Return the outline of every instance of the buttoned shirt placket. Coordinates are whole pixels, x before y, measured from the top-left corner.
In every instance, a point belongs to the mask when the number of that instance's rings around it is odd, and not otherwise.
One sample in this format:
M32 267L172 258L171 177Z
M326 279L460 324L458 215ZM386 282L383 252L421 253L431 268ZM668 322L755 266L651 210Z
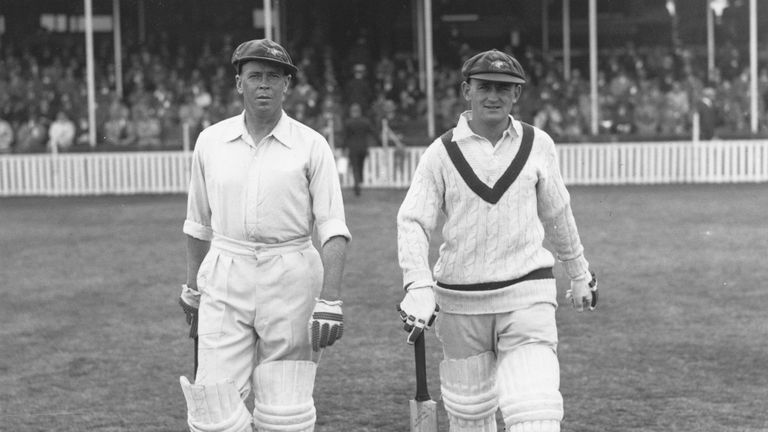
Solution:
M269 144L272 135L270 134L265 137L256 145L248 132L244 131L243 138L251 150L252 158L250 163L245 191L244 203L245 207L244 212L244 231L248 239L252 241L257 237L259 214L258 208L259 188L259 179L264 160L264 154Z

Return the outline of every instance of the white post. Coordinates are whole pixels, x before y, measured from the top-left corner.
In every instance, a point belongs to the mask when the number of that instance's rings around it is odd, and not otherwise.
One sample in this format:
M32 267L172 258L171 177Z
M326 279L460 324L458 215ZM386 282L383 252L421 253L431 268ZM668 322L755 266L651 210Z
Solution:
M89 132L89 143L91 147L96 147L96 141L95 93L94 60L93 24L92 19L92 0L84 0L85 10L85 28L86 50L87 87L87 101Z
M416 10L416 27L418 52L419 84L419 89L423 91L426 89L427 83L426 79L425 52L426 45L425 38L425 18L426 0L418 0L414 3Z
M334 118L333 116L329 116L328 120L328 124L327 128L329 136L328 141L330 146L332 150L336 150L335 139L334 122Z
M432 7L432 0L424 0L425 9L424 12L424 21L426 70L426 86L428 134L430 140L435 134L435 112L434 89L433 53Z
M597 76L598 72L597 67L597 13L596 0L589 0L589 43L590 49L589 53L590 73L591 99L591 132L594 136L598 134L598 107Z
M382 147L386 148L389 144L388 135L388 120L384 117L381 122L382 122L381 133L381 137Z
M563 22L563 58L564 78L569 81L571 74L571 46L570 23L570 0L563 0L562 20Z
M750 50L750 83L751 107L750 111L751 129L752 134L757 133L758 129L758 89L757 82L758 78L757 57L757 0L750 0L750 4L749 17L750 21L749 28Z
M698 111L694 111L692 117L692 140L694 144L698 143L700 139L700 116Z
M264 13L265 25L264 23L265 29L265 38L271 40L273 39L272 32L272 9L271 0L264 0Z
M545 55L548 54L549 50L549 0L541 0L542 10L541 24L542 28L542 51Z
M113 44L115 67L115 76L116 92L121 99L123 95L122 59L121 27L120 0L113 0L112 4L113 12Z
M185 121L182 125L182 137L183 153L189 153L191 148L190 133L190 124Z
M273 28L274 26L273 35L274 41L282 45L282 13L281 4L280 0L274 0L274 4L273 11L274 9L275 18L273 21Z
M706 0L706 15L707 37L707 53L708 77L711 81L715 65L715 49L714 26L714 13L711 6L711 0Z
M144 0L138 0L138 35L140 43L144 43L146 39L146 17Z
M51 181L52 185L52 192L54 196L60 195L60 190L62 182L61 173L61 160L58 156L58 148L57 144L52 145L54 149L53 151L51 160L52 168L52 177Z

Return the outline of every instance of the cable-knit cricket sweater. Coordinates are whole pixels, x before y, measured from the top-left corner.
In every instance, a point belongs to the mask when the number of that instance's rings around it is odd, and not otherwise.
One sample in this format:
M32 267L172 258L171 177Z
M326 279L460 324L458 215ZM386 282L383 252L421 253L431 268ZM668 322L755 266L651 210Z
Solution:
M472 284L515 280L535 270L554 266L555 258L542 244L546 237L570 278L578 278L589 270L570 205L570 198L560 173L554 142L548 134L535 127L531 152L518 177L495 204L488 203L469 187L450 158L443 142L438 137L426 150L421 158L406 196L398 212L398 254L405 284L429 284L434 280L447 284ZM551 278L521 282L498 289L479 291L461 291L435 287L438 304L444 312L469 314L506 312L523 308L538 302L557 304L555 283ZM510 126L495 146L471 130L467 122L472 112L464 112L453 130L453 139L476 176L489 187L493 187L508 167L520 148L523 133L521 123L510 116ZM431 235L437 225L440 211L446 216L442 231L443 240L433 272L429 267L429 246Z

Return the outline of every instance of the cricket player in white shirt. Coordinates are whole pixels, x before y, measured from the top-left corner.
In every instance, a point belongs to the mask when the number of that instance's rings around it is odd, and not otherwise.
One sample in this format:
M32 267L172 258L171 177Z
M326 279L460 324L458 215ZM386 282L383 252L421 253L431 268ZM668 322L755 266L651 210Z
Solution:
M556 352L558 340L555 317L556 285L552 270L556 258L542 244L546 238L571 281L571 288L566 295L577 310L593 310L597 301L596 281L589 270L570 205L570 199L559 170L554 143L546 132L516 120L510 114L526 80L522 67L512 56L492 49L469 58L462 67L462 93L472 109L460 115L457 126L432 143L422 157L397 217L399 262L402 269L406 293L399 307L411 344L428 326L440 304L435 333L442 344L444 359L440 365L442 398L453 431L496 432L495 412L500 408L508 432L558 432L563 415L563 402L559 387L559 365ZM438 259L432 271L428 262L429 242L441 212L446 216Z
M194 432L262 432L281 431L306 432L314 430L316 416L313 395L316 367L312 355L341 338L344 331L340 287L349 233L345 220L342 196L332 150L322 135L286 115L281 106L291 78L297 71L285 49L273 41L262 39L245 42L234 51L232 62L236 72L236 89L244 98L244 113L208 127L198 137L193 155L187 213L182 231L187 235L187 279L179 299L191 325L192 336L198 337L198 365L193 385L185 376L180 379L188 407L188 427ZM243 401L253 390L255 410L250 414ZM321 249L319 253L310 240L314 229Z

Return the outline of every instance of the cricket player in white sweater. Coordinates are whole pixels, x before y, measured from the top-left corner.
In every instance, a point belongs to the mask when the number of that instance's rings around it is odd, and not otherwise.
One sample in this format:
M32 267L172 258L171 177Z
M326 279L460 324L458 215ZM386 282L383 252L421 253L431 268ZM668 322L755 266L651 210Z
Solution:
M563 415L563 401L559 389L559 366L556 350L558 342L555 315L556 285L552 270L556 258L542 244L546 238L571 281L568 295L577 311L594 309L596 301L591 285L596 285L589 269L571 209L569 194L562 180L553 140L543 131L514 119L509 113L520 96L526 75L516 58L493 49L476 55L463 64L462 94L472 108L459 117L457 126L429 145L419 163L411 185L398 214L398 251L406 293L399 307L411 344L429 325L439 303L440 316L435 327L445 355L440 367L442 397L453 431L496 431L495 413L500 407L508 432L558 432ZM429 269L428 255L430 239L442 211L445 217L439 256L433 270Z

